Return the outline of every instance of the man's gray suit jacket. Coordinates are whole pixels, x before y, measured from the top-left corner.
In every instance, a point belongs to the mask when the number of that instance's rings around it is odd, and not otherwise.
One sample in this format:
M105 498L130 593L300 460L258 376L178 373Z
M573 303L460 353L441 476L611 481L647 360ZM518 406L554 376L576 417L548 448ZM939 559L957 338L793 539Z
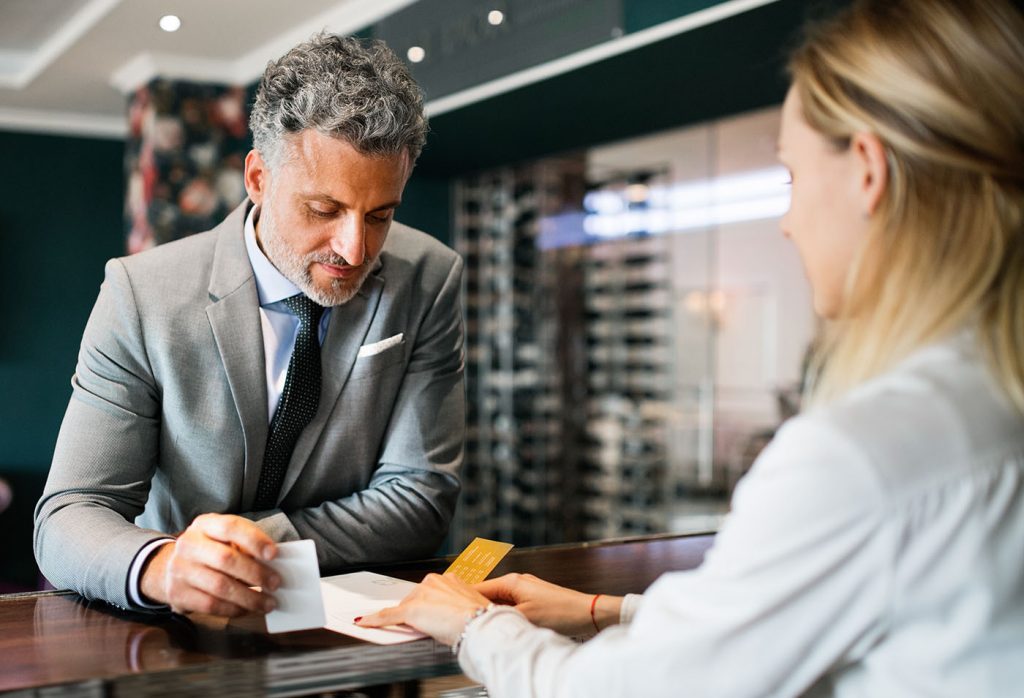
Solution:
M465 429L460 291L462 259L422 232L394 223L375 269L354 299L333 309L322 347L322 386L318 412L296 443L275 510L252 512L268 431L265 355L255 278L244 246L243 227L248 205L244 203L214 230L107 263L105 279L84 334L69 405L59 435L46 488L36 509L35 552L42 572L54 585L130 608L127 581L131 560L149 541L184 530L197 515L208 512L240 514L254 520L275 540L314 539L322 570L426 556L435 552L446 533L457 499ZM360 347L402 334L401 343L360 357Z

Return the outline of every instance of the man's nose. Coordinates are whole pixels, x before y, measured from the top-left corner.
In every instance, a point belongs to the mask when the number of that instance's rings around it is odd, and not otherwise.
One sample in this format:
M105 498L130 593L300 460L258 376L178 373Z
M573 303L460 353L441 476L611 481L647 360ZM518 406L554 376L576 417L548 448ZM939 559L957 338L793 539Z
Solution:
M352 215L344 217L332 236L331 241L331 248L334 253L344 258L349 265L358 266L362 264L365 258L366 231L364 222L361 217Z

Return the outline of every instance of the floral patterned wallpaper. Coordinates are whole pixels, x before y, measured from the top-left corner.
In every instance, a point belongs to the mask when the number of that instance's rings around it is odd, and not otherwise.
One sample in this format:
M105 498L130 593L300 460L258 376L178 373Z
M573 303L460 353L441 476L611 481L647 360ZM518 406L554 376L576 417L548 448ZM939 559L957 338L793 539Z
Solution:
M129 135L126 145L127 194L125 216L128 252L133 253L213 227L246 197L243 182L244 158L251 145L248 129L248 96L246 88L157 79L136 91L129 105Z

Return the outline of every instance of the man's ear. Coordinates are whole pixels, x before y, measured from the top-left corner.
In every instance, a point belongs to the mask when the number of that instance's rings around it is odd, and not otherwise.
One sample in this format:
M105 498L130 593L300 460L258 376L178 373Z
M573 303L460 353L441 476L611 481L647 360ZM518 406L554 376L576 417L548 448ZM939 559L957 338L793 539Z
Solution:
M267 193L269 182L269 169L260 152L252 148L247 155L245 160L244 183L249 199L257 206L261 206Z
M872 133L858 132L852 136L850 147L852 156L856 162L857 192L862 201L864 217L870 217L875 213L886 191L888 184L888 165L885 148L878 136Z

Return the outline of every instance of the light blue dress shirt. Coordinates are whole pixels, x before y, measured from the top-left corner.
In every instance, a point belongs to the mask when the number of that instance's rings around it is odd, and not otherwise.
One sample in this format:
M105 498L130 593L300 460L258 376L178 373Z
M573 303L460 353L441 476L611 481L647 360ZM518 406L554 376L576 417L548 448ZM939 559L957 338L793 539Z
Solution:
M258 209L255 205L249 212L245 223L244 236L247 251L256 281L266 361L266 370L268 405L268 423L272 420L286 379L288 363L293 352L300 324L298 319L282 301L301 292L299 288L282 274L267 258L256 241L255 220ZM328 306L322 316L319 329L319 339L322 344L328 326L331 310Z

